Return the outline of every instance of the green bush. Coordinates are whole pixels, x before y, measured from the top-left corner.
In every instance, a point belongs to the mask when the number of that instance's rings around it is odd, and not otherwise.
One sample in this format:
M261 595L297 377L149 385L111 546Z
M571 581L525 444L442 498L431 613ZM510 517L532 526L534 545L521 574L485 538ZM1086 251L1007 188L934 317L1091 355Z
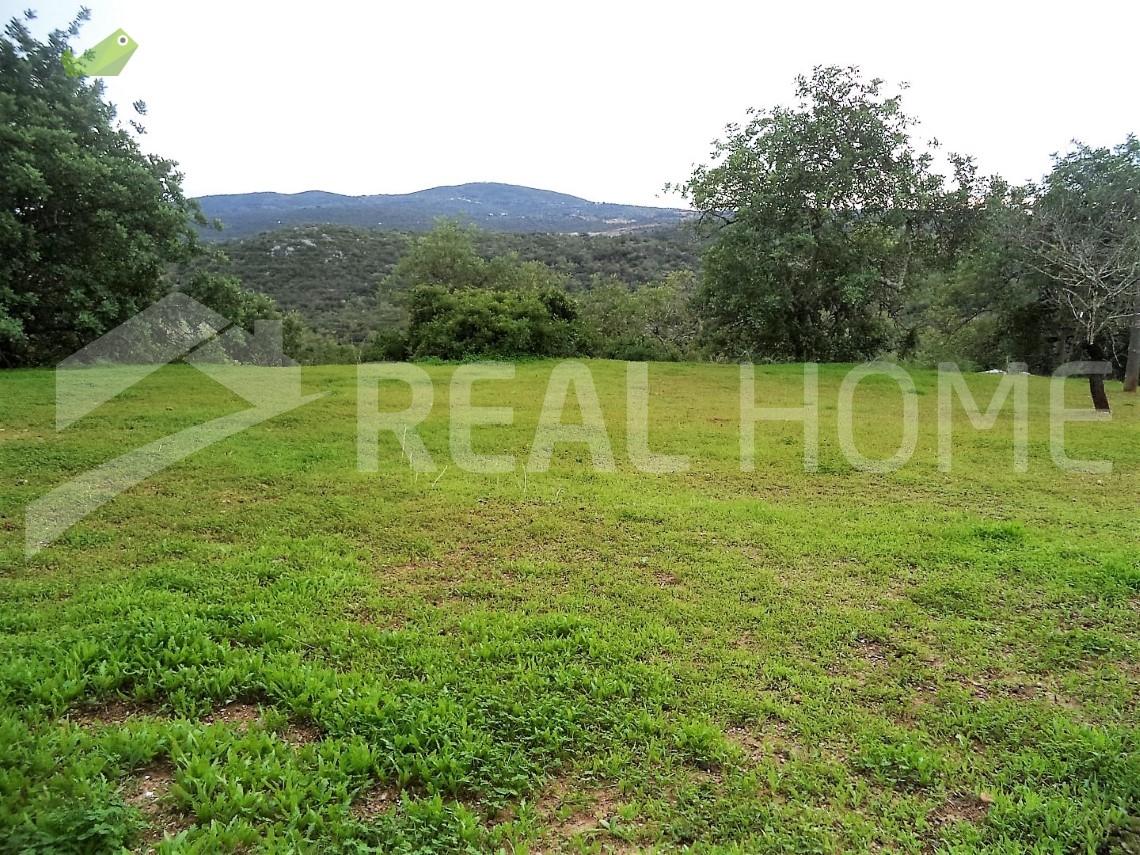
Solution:
M638 289L631 289L620 281L596 279L589 290L577 297L583 332L583 350L587 355L622 360L645 361L672 361L693 357L696 353L699 326L692 308L692 296L696 287L696 278L691 273L673 273L659 283L650 284Z
M361 349L361 362L400 362L408 359L408 340L404 334L396 330L387 329L375 332Z
M461 359L475 357L564 356L576 354L578 341L577 310L565 293L555 289L535 291L468 289L449 291L439 286L421 286L413 291L410 300L410 322L407 339L409 355L413 358Z

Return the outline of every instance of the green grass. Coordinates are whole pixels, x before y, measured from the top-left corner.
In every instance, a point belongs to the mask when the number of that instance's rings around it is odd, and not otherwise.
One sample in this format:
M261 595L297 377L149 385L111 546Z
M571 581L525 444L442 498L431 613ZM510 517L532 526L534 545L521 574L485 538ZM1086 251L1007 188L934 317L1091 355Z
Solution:
M842 460L834 421L842 365L821 368L821 470L805 474L799 424L759 424L756 472L739 472L736 366L652 365L652 449L693 457L684 475L638 474L625 456L624 364L591 362L618 463L617 473L592 473L585 447L559 446L549 474L472 475L447 464L447 365L427 368L437 382L434 413L421 432L442 473L415 476L393 437L381 437L379 474L356 471L355 370L345 367L305 369L305 388L328 396L200 452L114 500L31 559L23 557L23 507L69 477L172 431L243 408L240 401L187 366L168 367L63 432L55 432L53 375L43 370L0 374L0 851L110 852L156 845L162 851L631 851L638 848L711 852L1088 852L1124 846L1140 809L1140 403L1116 393L1114 421L1070 426L1070 454L1113 460L1111 475L1064 474L1048 459L1047 380L1031 380L1030 471L1013 472L1009 415L992 432L976 432L959 416L952 474L936 467L936 375L915 371L922 422L915 460L892 475L864 475ZM477 451L528 453L551 362L520 365L517 382L476 385L475 403L513 405L514 425L475 428ZM899 436L900 395L893 383L865 381L857 398L859 447L888 456ZM798 405L802 386L799 366L758 368L757 397L762 405ZM971 378L976 398L987 401L996 379ZM393 410L407 403L404 392L384 389ZM1073 380L1072 403L1087 393Z

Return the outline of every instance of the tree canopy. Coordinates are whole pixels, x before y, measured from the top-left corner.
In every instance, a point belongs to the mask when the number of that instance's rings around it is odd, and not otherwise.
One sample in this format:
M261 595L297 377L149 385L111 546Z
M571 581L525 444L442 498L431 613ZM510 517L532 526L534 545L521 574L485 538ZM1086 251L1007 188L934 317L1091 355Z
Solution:
M705 286L700 299L714 347L727 356L753 355L776 359L850 360L871 356L894 345L894 321L930 247L932 213L943 206L942 178L931 170L931 153L917 151L910 137L915 120L903 111L899 94L888 94L882 79L865 80L856 67L819 67L808 77L797 78L795 106L753 111L746 125L728 125L726 137L715 144L713 165L699 165L682 188L716 236L704 259Z
M174 162L142 152L131 133L117 124L115 108L104 100L101 83L68 76L60 59L88 16L85 11L65 30L55 30L42 42L33 38L25 20L11 19L0 38L0 365L49 363L70 353L141 310L165 289L164 276L170 262L185 258L195 245L194 223L202 220L195 203L184 196Z

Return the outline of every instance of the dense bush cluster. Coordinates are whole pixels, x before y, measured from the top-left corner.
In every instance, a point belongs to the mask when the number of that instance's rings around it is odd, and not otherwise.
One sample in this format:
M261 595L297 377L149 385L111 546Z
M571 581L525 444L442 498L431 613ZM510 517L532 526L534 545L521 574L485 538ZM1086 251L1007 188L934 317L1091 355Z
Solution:
M576 307L564 292L556 289L537 291L476 289L450 291L438 286L425 286L416 289L411 296L407 351L412 358L432 357L451 359L493 356L568 356L577 350Z
M382 315L391 320L361 350L362 359L425 358L454 359L497 357L585 355L629 359L674 359L696 355L697 334L691 305L696 277L690 272L675 272L660 282L633 289L615 278L596 275L581 287L574 287L569 277L540 262L524 260L514 252L485 259L477 247L482 233L443 221L431 232L416 239L381 285L378 298Z

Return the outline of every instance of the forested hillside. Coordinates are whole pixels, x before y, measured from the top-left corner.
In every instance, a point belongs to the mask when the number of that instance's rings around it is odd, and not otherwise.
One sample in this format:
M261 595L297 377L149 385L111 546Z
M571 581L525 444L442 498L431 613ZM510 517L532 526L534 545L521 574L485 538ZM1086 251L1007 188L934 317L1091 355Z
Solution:
M183 284L197 270L234 275L248 288L272 296L283 309L297 311L315 328L343 340L361 342L375 330L376 289L413 243L410 233L343 226L325 225L284 228L222 243L217 252L177 268L176 279ZM473 232L477 250L485 259L514 253L523 261L539 262L566 276L571 290L587 289L596 278L616 279L633 287L656 281L675 271L697 270L701 246L692 228L674 227L614 235L525 234Z

